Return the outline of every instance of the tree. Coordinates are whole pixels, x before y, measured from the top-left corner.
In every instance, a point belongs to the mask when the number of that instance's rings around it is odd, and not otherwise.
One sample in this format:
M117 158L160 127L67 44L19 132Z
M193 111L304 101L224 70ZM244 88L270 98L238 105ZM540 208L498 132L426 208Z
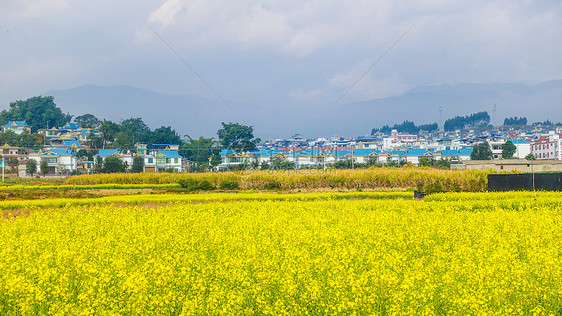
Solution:
M26 121L27 124L31 126L32 133L35 133L38 129L45 128L49 128L55 126L61 126L72 119L72 115L68 114L63 114L60 108L57 107L52 96L36 96L23 101L19 100L11 103L9 110L3 110L0 114L0 124L4 125L10 121Z
M526 158L524 159L529 160L536 160L535 156L531 153L530 153L524 157Z
M131 168L131 172L136 173L142 173L144 170L144 159L143 157L139 155L135 155L135 156L133 159L133 163Z
M471 154L471 159L474 160L490 160L493 158L493 154L490 146L488 142L484 142L473 146L473 151Z
M26 164L26 172L32 176L37 172L37 164L36 160L32 159L29 159Z
M162 126L156 129L151 133L149 141L154 144L174 144L181 145L182 141L180 137L175 130L172 129L171 126Z
M418 166L421 167L431 167L434 163L433 159L431 159L428 157L422 157L419 159Z
M100 124L100 120L93 115L91 114L86 114L79 116L75 117L74 122L78 125L83 128L92 128L96 127Z
M113 156L110 156L104 159L102 171L104 173L116 173L125 172L125 166L122 160L117 157Z
M119 132L119 126L115 123L111 121L107 120L104 120L99 127L99 130L101 134L102 146L105 149L108 145L108 144L112 143L115 139L116 134Z
M40 173L44 176L48 173L49 169L48 162L46 160L42 160L40 164Z
M102 173L103 171L103 158L100 156L96 156L94 163L93 169L93 173Z
M202 167L204 169L209 166L211 158L213 154L213 149L216 147L217 143L213 138L209 138L201 137L198 139L193 139L188 135L184 135L188 138L188 142L185 142L180 148L179 154L187 159L196 165L196 169Z
M469 116L457 116L453 118L446 120L444 124L444 130L447 131L462 130L468 128L483 126L487 126L490 121L490 117L488 113L484 111L484 112L473 113Z
M512 159L517 149L515 145L511 141L507 141L501 146L502 150L502 158L505 159Z
M519 117L508 117L510 118L505 118L504 121L503 125L505 126L522 125L526 125L527 123L527 118L525 117L517 118Z
M250 151L256 148L256 144L257 144L261 141L259 138L255 138L253 134L254 129L253 126L248 126L237 123L227 123L222 122L222 128L217 131L217 136L218 134L220 144L223 149L230 149L234 150L238 152L246 151Z

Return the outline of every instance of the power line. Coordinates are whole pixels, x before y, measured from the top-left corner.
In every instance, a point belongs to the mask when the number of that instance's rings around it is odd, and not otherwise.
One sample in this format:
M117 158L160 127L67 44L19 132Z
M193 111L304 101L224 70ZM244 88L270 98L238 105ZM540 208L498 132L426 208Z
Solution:
M237 116L246 124L248 124L240 114L235 110L233 106L224 99L196 70L161 36L148 24L147 25L151 30L170 50L195 74L213 93L218 98Z
M385 51L373 65L364 72L362 76L361 76L342 94L323 114L311 127L313 127L317 125L335 106L339 104L344 97L375 67L401 40L406 36L415 25L413 25L406 30L399 39Z

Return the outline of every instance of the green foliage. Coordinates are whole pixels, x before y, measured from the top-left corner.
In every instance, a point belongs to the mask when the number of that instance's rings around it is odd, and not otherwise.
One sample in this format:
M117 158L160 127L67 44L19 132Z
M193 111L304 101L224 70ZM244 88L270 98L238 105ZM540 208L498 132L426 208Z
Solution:
M433 159L431 159L428 157L422 157L419 159L418 166L421 167L429 167L433 165L434 163Z
M293 170L296 168L296 164L293 162L287 161L280 157L275 157L275 158L271 160L271 164L270 169L277 170Z
M502 158L505 159L509 159L513 158L517 148L516 147L511 141L506 141L506 143L502 144L501 149L502 147Z
M527 118L525 117L519 117L521 118L515 117L508 117L510 118L505 118L504 121L503 125L507 126L520 125L527 125Z
M444 124L444 130L447 131L462 130L468 128L483 126L487 126L490 122L490 117L488 113L484 111L485 112L480 112L472 114L469 116L457 116L453 118L446 120Z
M102 173L103 169L103 159L101 156L97 156L94 161L93 172L94 173L98 173L96 174Z
M473 151L471 154L471 159L474 160L490 160L493 158L493 154L490 146L488 142L484 142L473 146Z
M178 181L179 185L180 184L182 188L186 189L188 191L199 191L197 190L208 191L215 190L216 188L210 181L206 179L189 178L185 178Z
M180 147L179 154L187 159L194 164L193 168L195 169L205 171L210 165L211 159L214 155L214 152L219 150L216 147L217 143L213 138L209 138L201 137L198 139L194 139L187 135L188 142L186 142ZM220 160L220 153L219 158Z
M135 155L133 159L133 163L131 168L131 172L136 173L140 173L144 171L144 161L143 157L139 155Z
M40 164L40 172L44 177L48 172L49 168L48 166L48 162L46 160L42 160Z
M18 135L12 131L5 132L0 132L0 145L7 144L14 146L29 148L34 148L32 149L38 150L42 147L44 142L43 138L40 134L34 133L36 134L30 134L26 131L23 133Z
M235 179L231 178L227 178L220 182L219 188L223 190L238 190L240 187L240 183Z
M260 169L263 170L269 170L270 168L270 164L266 161L262 161L261 166L260 164Z
M526 158L524 159L529 160L536 160L535 156L531 153L530 153L524 157Z
M29 159L26 164L26 173L31 174L29 175L33 177L33 176L37 171L37 164L36 160L32 159Z
M103 162L103 166L102 171L104 173L120 173L125 172L126 168L126 167L122 160L117 157L113 156L109 156L111 157L106 157Z
M386 125L379 129L372 129L371 134L375 134L376 132L380 132L386 134L390 134L393 129L400 133L418 134L420 131L424 131L429 132L438 130L438 124L436 123L428 124L424 124L417 127L414 122L408 121L407 120L400 124L396 124L393 126Z
M81 115L74 118L74 122L78 125L83 128L92 128L96 127L100 124L100 120L93 115L91 114L83 114L85 115Z
M253 134L254 129L253 126L248 126L237 123L227 123L222 122L222 128L217 131L217 136L218 134L220 144L223 149L229 149L234 150L238 152L245 151L250 151L256 148L256 144L257 144L261 141L259 138L255 138Z
M26 121L27 124L31 126L32 133L35 133L38 129L49 128L55 126L61 126L68 122L72 119L72 115L62 113L61 109L57 107L52 96L36 96L23 101L19 100L20 101L11 102L9 110L3 110L0 114L0 124L4 125L11 121Z
M155 144L176 144L181 145L182 141L180 137L175 130L173 130L170 126L164 127L166 126L162 126L156 129L150 134L149 138L149 142Z

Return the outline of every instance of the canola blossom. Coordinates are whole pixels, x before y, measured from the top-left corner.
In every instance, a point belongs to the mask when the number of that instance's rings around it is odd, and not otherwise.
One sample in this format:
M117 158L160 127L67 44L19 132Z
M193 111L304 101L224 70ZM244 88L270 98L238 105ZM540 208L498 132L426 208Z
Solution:
M128 205L126 196L120 206L116 202L86 205L72 205L39 209L31 207L26 215L8 216L0 221L0 314L109 315L136 314L151 315L198 315L267 314L272 315L319 314L559 314L562 307L562 197L529 198L527 193L504 193L510 198L496 199L496 194L446 201L446 194L423 201L400 199L292 199L230 200L193 203L156 195L152 202L161 197L162 204ZM514 201L519 201L519 209L512 209Z

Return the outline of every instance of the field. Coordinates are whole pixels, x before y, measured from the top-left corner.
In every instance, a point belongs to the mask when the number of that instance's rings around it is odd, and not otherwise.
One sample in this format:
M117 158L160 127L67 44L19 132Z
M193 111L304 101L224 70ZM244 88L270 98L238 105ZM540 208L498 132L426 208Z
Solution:
M98 314L109 315L135 314L176 315L286 314L560 314L562 310L562 197L555 193L448 193L431 195L420 201L414 200L410 192L238 193L120 195L103 197L0 201L3 217L0 222L0 315L26 315L45 314L78 315Z

